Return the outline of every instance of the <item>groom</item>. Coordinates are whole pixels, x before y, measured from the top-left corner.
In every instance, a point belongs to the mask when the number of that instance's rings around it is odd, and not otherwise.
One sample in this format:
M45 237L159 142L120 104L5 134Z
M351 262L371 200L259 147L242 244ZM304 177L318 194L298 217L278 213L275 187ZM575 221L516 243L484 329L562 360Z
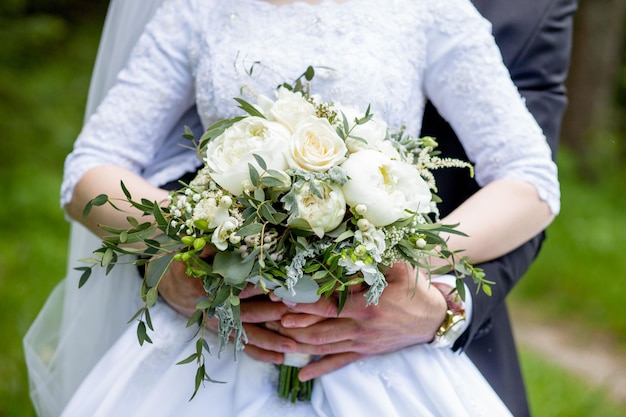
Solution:
M323 299L312 305L287 306L252 297L242 302L242 316L249 339L246 352L258 359L282 363L282 353L305 348L309 353L326 355L322 359L302 369L300 378L310 379L338 368L367 355L393 351L419 343L430 343L441 324L446 308L443 298L449 287L420 285L414 297L394 297L393 291L406 293L407 285L406 277L389 276L390 285L382 294L380 305L365 307L360 297L349 298L339 319L336 318L336 305L331 300ZM525 98L528 107L543 129L554 152L557 146L561 120L566 104L564 83L569 63L573 18L577 0L519 0L514 3L504 0L473 0L476 7L493 25L493 31L514 81ZM500 259L481 265L490 280L495 281L492 297L477 293L469 281L467 295L471 298L471 319L465 323L465 331L457 337L444 333L444 348L462 349L468 354L515 416L528 416L529 410L504 298L525 272L535 257L544 238L543 233ZM444 203L440 208L442 216L447 214L475 192L479 186L464 171L440 170L437 181ZM195 299L195 281L187 281L179 264L159 286L164 299L179 311L188 312L194 308L189 301ZM429 105L426 110L422 134L436 137L445 156L467 159L462 147L451 128L440 118L433 107ZM451 300L446 309L459 309Z

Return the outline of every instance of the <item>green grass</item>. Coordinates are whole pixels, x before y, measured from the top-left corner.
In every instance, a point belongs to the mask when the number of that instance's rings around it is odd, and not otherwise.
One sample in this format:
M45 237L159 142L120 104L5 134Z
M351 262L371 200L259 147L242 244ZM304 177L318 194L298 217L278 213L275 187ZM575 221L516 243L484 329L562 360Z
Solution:
M619 404L609 398L603 390L591 387L580 378L567 372L560 368L551 364L541 357L530 351L522 350L520 354L522 369L525 376L532 413L533 417L574 417L578 416L599 417L626 417L626 404Z
M0 208L0 226L3 238L0 242L0 333L4 336L0 348L0 417L34 417L28 394L28 386L21 345L21 339L51 290L64 275L68 228L58 204L63 161L80 129L91 67L94 61L103 12L99 17L85 20L82 25L71 25L53 16L34 16L23 22L8 22L0 19L0 118L0 194L4 198ZM623 215L623 174L594 187L574 178L571 158L563 152L560 162L563 178L563 212L550 229L548 240L540 258L514 294L515 299L536 310L545 312L546 317L566 317L626 337L626 326L621 308L626 295L622 281L626 273L625 241L626 219ZM522 363L527 377L532 406L537 417L580 416L626 416L625 409L609 402L604 394L529 352L522 352Z
M61 19L50 16L30 17L23 22L5 20L0 23L0 34L3 39L0 51L0 131L3 137L0 141L0 184L3 201L0 205L0 226L3 238L0 242L0 332L3 336L3 342L0 346L0 416L13 417L35 416L28 395L28 386L21 344L21 339L51 290L64 275L68 229L58 202L64 156L68 153L81 125L91 69L95 56L103 12L99 18L90 20L83 25L73 27ZM25 35L22 30L31 27L31 32Z

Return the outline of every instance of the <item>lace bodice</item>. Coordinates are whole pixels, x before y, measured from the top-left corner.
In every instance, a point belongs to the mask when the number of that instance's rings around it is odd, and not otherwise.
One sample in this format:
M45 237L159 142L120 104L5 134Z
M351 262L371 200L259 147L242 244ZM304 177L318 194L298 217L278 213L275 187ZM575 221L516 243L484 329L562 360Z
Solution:
M217 119L240 113L233 98L245 93L270 95L279 83L296 78L311 64L317 67L312 89L325 99L365 108L370 104L374 114L392 126L405 125L410 132L418 135L426 99L430 99L457 132L470 159L475 164L477 181L482 185L499 178L514 178L531 182L556 214L559 208L559 193L555 167L540 129L525 108L502 63L487 23L467 0L350 0L340 3L329 0L313 5L300 2L278 6L259 0L166 0L137 45L127 66L120 74L118 82L84 128L67 160L61 198L63 205L70 200L75 184L88 169L101 164L117 164L144 175L154 184L161 184L195 168L199 162L194 153L176 145L181 135L167 135L184 112L195 103L204 127Z

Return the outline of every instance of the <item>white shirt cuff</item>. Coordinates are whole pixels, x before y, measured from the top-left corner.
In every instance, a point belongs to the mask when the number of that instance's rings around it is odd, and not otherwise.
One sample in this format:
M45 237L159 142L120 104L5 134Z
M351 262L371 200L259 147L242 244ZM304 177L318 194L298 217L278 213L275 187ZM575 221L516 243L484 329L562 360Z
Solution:
M472 319L473 303L472 294L470 290L466 284L463 284L465 288L465 300L462 300L462 304L465 311L466 316L466 320L462 321L459 333L459 335L463 334L468 327ZM431 281L448 285L454 288L456 287L456 277L452 275L439 275L441 276L432 277Z

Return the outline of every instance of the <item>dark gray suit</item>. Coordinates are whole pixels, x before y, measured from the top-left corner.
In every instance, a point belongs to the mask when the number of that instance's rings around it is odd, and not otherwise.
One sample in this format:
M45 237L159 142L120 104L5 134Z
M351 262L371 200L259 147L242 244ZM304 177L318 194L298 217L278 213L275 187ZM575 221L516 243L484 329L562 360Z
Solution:
M569 64L574 13L578 0L473 0L474 4L485 17L492 22L494 35L503 55L504 62L509 69L513 80L526 100L527 106L543 129L554 153L556 152L562 116L567 103L564 84ZM486 272L487 278L496 282L491 297L474 293L474 307L473 318L469 328L456 343L455 349L464 349L495 389L516 417L529 415L529 410L508 315L504 300L506 296L525 272L537 254L544 237L543 233L511 253L495 261L480 265ZM437 170L437 184L444 202L440 209L444 215L460 204L478 189L478 185L460 170ZM430 104L425 113L422 134L436 137L445 156L467 158L453 131L439 116Z

